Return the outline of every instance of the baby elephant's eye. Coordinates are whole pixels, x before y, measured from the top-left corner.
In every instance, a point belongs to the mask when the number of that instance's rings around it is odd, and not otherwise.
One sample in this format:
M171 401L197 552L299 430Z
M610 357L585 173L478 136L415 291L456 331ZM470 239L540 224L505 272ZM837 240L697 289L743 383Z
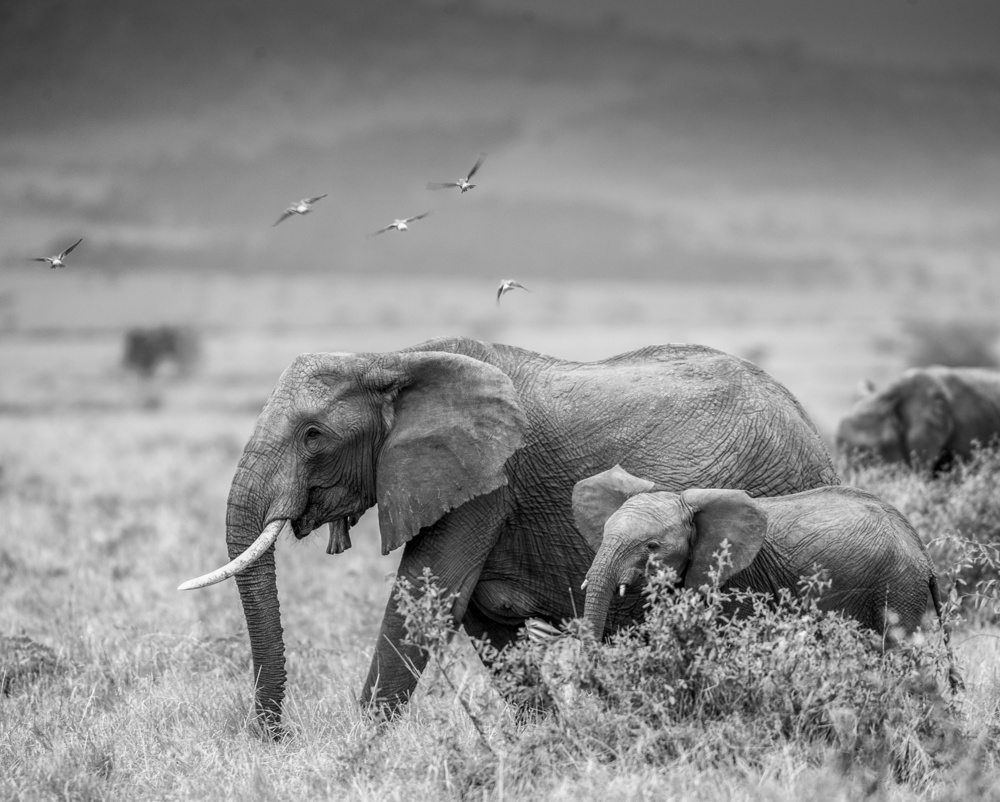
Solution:
M655 541L650 541L646 544L646 548L648 552L653 553L658 551L660 547L659 543Z

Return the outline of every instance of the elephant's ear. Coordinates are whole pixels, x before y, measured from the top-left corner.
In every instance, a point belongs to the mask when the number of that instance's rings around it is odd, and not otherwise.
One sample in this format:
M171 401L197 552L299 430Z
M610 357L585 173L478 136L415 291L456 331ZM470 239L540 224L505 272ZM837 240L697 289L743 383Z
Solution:
M463 355L439 352L401 352L381 359L367 382L383 394L387 436L376 458L376 490L383 554L405 544L424 527L433 524L445 513L474 498L507 484L503 466L513 453L523 445L527 422L511 379L498 368Z
M750 565L763 544L767 523L767 515L764 509L744 491L728 489L688 489L681 493L681 501L693 508L694 536L689 564L684 577L685 587L698 588L710 582L709 572L716 567L717 561L714 555L721 547L723 540L728 540L731 564L724 568L719 580L721 584Z
M576 527L595 551L599 551L603 538L604 526L609 517L618 510L627 499L640 493L648 492L656 486L653 482L635 476L623 469L619 464L612 468L577 482L572 492L572 506Z
M913 467L930 469L940 456L954 429L954 420L951 408L951 395L945 385L936 377L923 370L915 370L908 374L902 387L898 413L903 425L906 456L912 460Z

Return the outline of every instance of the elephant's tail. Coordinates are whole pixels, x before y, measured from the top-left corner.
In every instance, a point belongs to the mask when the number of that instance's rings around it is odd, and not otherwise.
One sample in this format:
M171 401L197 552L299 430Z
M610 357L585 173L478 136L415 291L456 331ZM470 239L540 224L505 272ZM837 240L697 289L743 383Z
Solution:
M956 664L950 641L950 629L945 619L941 596L936 574L932 571L929 578L929 588L931 597L942 631L944 641L948 656L949 664L947 675L952 694L965 689L965 684Z

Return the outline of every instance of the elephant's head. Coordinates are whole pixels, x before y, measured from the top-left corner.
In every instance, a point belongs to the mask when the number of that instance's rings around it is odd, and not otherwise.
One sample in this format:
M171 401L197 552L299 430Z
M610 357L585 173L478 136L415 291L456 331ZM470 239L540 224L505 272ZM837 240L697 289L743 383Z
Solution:
M461 354L438 352L399 352L383 354L312 354L299 356L284 372L264 408L239 463L230 491L227 513L227 542L231 564L181 587L198 587L236 574L249 632L256 677L258 712L270 728L278 726L284 691L284 653L272 545L286 524L299 539L326 523L330 526L328 553L339 553L350 547L349 529L366 509L378 505L383 554L401 546L456 506L506 484L504 463L522 444L526 422L511 380L499 369Z
M763 544L768 518L763 508L743 491L727 489L689 489L679 493L654 490L653 483L638 478L617 467L581 481L574 487L573 506L577 527L596 550L596 556L587 575L585 618L598 638L604 633L609 606L613 594L642 579L650 567L659 565L673 568L686 587L698 588L710 581L710 571L716 567L715 555L725 539L729 544L730 563L724 566L718 581L723 582L750 565Z
M889 463L907 463L916 469L931 470L941 456L954 428L950 393L940 380L922 369L911 369L895 382L878 392L869 382L865 391L838 426L836 440L838 451L850 461L859 462L872 459Z

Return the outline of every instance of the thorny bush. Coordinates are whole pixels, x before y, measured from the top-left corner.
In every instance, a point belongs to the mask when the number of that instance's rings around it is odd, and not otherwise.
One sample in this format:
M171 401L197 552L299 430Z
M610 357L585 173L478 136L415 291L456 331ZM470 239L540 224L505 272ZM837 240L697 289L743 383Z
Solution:
M526 777L540 771L554 753L585 766L591 760L663 766L679 760L701 767L761 762L768 751L800 748L813 763L836 761L838 766L919 785L925 783L936 768L955 759L955 748L963 741L954 702L942 693L951 657L941 630L916 635L906 646L883 653L880 634L865 630L852 620L819 609L818 600L829 585L820 573L803 581L798 594L784 593L780 598L708 587L697 590L678 587L674 573L666 569L650 577L645 590L647 609L644 621L615 633L608 643L598 644L583 621L570 621L559 635L542 644L523 638L499 654L487 644L477 643L479 653L493 665L497 687L517 711L516 724L491 728L507 734L503 759ZM437 636L452 607L433 607L445 597L436 591L405 607L409 631L447 652L447 638ZM738 608L752 613L733 618L731 611ZM435 584L428 574L424 590Z

